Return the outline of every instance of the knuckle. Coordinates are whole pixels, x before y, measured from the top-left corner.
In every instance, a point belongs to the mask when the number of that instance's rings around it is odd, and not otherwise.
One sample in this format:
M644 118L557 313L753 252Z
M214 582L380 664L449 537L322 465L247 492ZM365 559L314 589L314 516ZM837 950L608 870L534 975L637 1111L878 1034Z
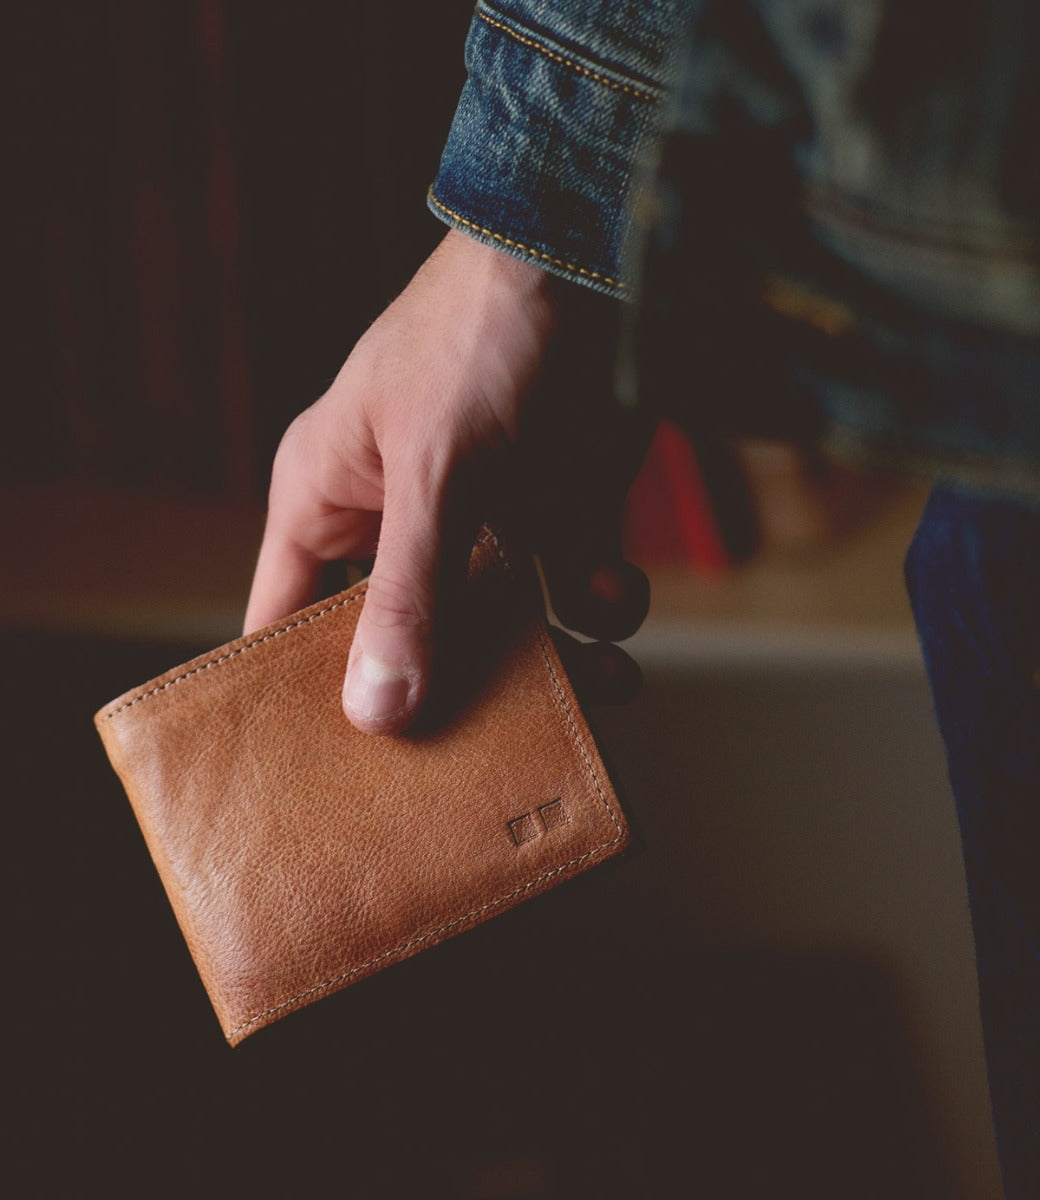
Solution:
M283 434L276 451L272 467L271 484L272 491L278 487L282 479L295 473L306 454L308 439L309 410L305 410L293 420Z
M422 633L427 632L431 625L432 598L414 584L407 584L397 579L376 573L369 580L364 609L364 618L382 628L406 628Z

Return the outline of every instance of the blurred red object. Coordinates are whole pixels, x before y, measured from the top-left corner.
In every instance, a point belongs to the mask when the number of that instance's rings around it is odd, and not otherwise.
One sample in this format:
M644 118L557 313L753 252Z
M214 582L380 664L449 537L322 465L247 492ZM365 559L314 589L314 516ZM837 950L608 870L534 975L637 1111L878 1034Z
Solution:
M688 565L702 572L723 572L731 568L740 556L721 526L702 462L685 433L671 421L661 421L639 474L630 489L623 522L623 540L626 556L637 562L648 564Z

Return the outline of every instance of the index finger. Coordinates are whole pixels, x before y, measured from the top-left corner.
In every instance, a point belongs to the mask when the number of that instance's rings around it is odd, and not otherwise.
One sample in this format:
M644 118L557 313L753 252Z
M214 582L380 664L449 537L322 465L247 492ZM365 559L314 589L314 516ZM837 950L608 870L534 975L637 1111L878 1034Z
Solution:
M294 612L315 600L318 581L324 564L335 561L363 561L373 554L381 519L381 513L352 509L330 509L311 513L305 521L298 515L294 524L280 517L276 508L269 515L258 559L245 619L246 631L254 630Z
M269 521L264 535L255 571L244 621L244 632L248 633L271 623L307 605L314 597L314 593L323 564L320 558L284 534L273 529Z

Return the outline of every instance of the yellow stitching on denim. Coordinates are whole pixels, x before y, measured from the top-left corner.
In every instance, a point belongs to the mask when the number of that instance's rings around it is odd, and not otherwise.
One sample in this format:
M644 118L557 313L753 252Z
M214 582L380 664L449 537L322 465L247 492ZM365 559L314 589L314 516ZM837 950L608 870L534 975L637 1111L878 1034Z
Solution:
M478 10L475 15L490 26L503 32L525 46L542 54L551 60L610 88L630 95L637 99L656 104L660 102L660 98L654 94L632 86L620 83L551 50L540 42L522 35L503 22L498 21Z
M430 188L427 198L441 211L458 223L473 231L487 236L509 247L585 277L625 291L629 285L602 273L589 270L578 265L555 257L498 233L485 226L478 225L442 203Z

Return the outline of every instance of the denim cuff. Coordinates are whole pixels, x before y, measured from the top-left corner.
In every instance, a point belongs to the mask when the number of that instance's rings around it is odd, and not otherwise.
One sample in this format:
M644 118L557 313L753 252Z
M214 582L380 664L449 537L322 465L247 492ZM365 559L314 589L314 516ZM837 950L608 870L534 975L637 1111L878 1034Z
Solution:
M465 47L468 77L427 203L436 216L469 235L570 280L623 299L629 293L622 256L630 222L630 186L641 149L656 130L665 93L663 70L657 78L600 56L481 2L476 10Z

